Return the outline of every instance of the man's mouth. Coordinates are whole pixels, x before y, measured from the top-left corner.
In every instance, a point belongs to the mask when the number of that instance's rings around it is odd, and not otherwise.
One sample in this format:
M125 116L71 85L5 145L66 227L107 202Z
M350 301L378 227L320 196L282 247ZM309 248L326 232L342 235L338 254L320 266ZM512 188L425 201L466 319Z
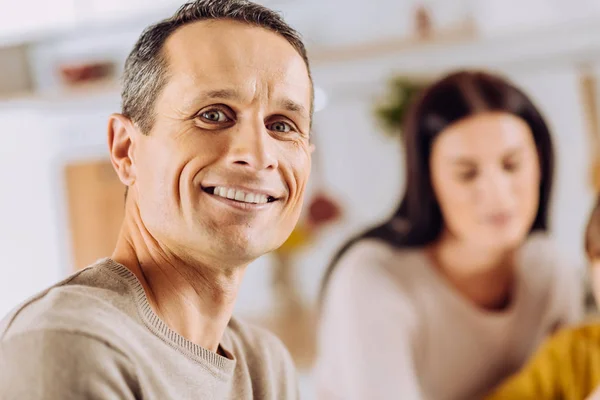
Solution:
M201 188L207 193L216 196L228 199L242 203L253 204L264 204L273 202L277 200L276 198L265 194L241 190L233 188L224 187L220 186L212 187Z

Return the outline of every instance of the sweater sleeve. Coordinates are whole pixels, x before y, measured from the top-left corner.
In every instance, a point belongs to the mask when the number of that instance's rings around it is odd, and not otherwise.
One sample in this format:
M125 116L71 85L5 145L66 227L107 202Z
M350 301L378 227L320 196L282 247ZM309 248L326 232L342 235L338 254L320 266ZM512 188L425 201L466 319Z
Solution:
M59 331L35 331L19 334L0 342L0 398L8 400L27 399L53 400L90 399L114 399L135 400L139 389L131 363L123 354L98 339L82 334Z
M322 310L319 337L319 359L317 363L317 391L321 399L367 400L394 399L415 400L423 398L416 371L413 350L415 315L410 302L396 281L381 264L385 263L365 250L350 251L339 263L328 287Z

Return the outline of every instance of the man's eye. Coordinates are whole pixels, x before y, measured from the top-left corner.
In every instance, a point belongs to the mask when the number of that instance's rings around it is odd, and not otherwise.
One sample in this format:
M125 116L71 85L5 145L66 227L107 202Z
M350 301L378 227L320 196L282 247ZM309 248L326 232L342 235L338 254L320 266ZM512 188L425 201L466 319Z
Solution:
M281 133L287 133L293 130L293 129L289 124L279 121L281 122L276 122L271 124L269 127L270 130Z
M207 110L209 111L201 112L200 117L204 120L210 122L228 122L229 120L228 116L222 111L220 110Z

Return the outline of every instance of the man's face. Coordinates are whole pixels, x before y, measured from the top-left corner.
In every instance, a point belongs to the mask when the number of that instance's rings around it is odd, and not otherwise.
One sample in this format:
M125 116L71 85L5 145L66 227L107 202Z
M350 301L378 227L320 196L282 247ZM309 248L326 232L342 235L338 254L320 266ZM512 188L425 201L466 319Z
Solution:
M159 243L195 260L232 264L250 261L280 246L288 237L298 220L311 164L309 138L312 91L307 69L301 56L284 38L267 30L232 21L204 21L186 25L175 32L165 44L169 79L155 104L155 123L149 135L136 135L132 148L132 162L136 177L132 186L144 226Z

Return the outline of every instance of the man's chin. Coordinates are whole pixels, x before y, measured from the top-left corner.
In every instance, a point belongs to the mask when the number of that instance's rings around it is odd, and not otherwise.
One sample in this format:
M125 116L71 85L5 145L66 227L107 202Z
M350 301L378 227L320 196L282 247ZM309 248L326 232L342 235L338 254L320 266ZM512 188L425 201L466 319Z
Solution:
M272 246L268 246L252 243L227 243L220 247L219 254L214 255L216 259L220 259L227 260L227 264L245 266L255 261L261 257L277 249L277 247Z
M248 229L239 229L242 227L230 225L218 230L214 225L209 231L199 232L192 232L187 236L188 245L198 257L206 257L215 260L221 260L227 264L247 264L277 249L283 244L266 235L263 229L253 229L253 227L245 227Z

